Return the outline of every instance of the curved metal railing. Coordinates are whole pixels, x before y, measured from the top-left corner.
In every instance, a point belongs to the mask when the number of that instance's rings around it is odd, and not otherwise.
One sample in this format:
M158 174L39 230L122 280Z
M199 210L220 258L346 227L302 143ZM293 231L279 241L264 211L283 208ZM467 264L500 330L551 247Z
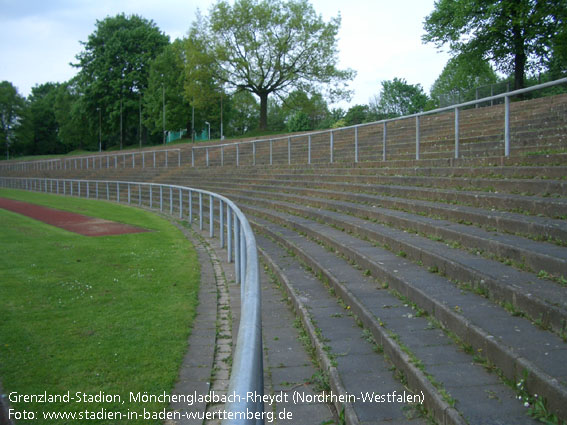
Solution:
M214 237L217 222L221 248L227 247L227 258L229 262L234 261L236 282L241 284L241 315L230 380L229 391L231 402L225 407L226 415L223 424L254 424L259 425L264 423L262 335L261 312L261 292L256 241L248 220L238 207L229 199L223 196L209 191L176 185L139 182L96 180L0 177L0 187L42 192L121 202L126 202L130 205L147 206L174 214L176 209L181 219L187 218L190 224L197 218L201 231L205 226L204 220L208 215L209 236ZM208 197L208 212L205 204ZM198 212L193 214L196 207Z

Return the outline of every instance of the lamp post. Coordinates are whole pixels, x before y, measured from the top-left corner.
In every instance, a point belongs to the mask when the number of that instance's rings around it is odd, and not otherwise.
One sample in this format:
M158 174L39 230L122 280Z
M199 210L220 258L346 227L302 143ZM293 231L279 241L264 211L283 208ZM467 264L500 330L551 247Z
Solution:
M209 122L205 122L205 123L208 127L208 140L210 140L210 124Z
M194 124L195 116L195 109L193 105L192 107L192 111L191 128L192 138L192 142L195 142L195 128Z
M166 140L165 123L166 116L165 107L165 88L163 78L163 74L161 74L162 80L162 91L163 111L163 144L166 144Z
M123 99L121 96L120 105L120 150L124 149L123 148L123 117L122 113L123 105Z
M139 92L139 144L140 150L142 147L142 113L141 96L141 92Z
M223 127L223 91L221 87L220 107L220 136L221 140L224 140Z
M101 108L99 107L97 107L97 111L99 112L99 152L103 151L102 150L101 139Z

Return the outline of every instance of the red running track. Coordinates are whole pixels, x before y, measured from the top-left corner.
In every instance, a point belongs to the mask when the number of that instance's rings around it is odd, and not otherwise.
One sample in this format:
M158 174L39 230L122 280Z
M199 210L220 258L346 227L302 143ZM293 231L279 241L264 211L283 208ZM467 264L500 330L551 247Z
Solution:
M146 232L150 230L117 222L96 218L90 217L83 215L54 209L30 203L12 200L4 198L0 198L0 208L6 209L63 229L86 236L103 236Z

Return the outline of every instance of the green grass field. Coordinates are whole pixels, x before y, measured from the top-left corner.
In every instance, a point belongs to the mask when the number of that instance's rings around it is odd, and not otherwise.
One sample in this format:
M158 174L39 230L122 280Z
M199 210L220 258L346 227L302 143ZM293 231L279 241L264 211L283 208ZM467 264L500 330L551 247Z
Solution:
M196 307L200 271L196 252L189 242L175 226L153 213L104 202L0 189L0 196L30 202L96 217L123 222L153 230L145 233L98 237L85 237L0 209L1 278L0 284L0 377L6 393L75 395L76 393L120 395L121 401L94 403L11 403L15 410L36 412L35 421L20 420L16 423L80 423L76 420L42 420L44 411L76 412L108 410L127 415L128 411L162 411L168 405L156 403L130 403L128 394L139 392L153 394L169 393L177 377ZM89 420L90 423L152 423L146 420Z

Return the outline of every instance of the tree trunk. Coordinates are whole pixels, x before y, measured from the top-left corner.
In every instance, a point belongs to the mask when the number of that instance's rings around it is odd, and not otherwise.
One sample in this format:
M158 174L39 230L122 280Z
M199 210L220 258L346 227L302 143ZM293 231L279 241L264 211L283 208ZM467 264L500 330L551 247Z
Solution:
M524 88L524 79L526 60L526 56L523 50L520 52L516 52L514 59L514 89L516 90ZM523 46L523 41L522 44Z
M514 57L514 89L516 90L524 88L524 80L525 68L527 59L525 51L525 41L524 36L522 33L522 27L519 25L513 25L512 29L513 33ZM518 11L513 8L512 22L517 19Z
M267 121L268 93L261 93L257 95L260 97L260 114L259 129L264 131L267 130Z

